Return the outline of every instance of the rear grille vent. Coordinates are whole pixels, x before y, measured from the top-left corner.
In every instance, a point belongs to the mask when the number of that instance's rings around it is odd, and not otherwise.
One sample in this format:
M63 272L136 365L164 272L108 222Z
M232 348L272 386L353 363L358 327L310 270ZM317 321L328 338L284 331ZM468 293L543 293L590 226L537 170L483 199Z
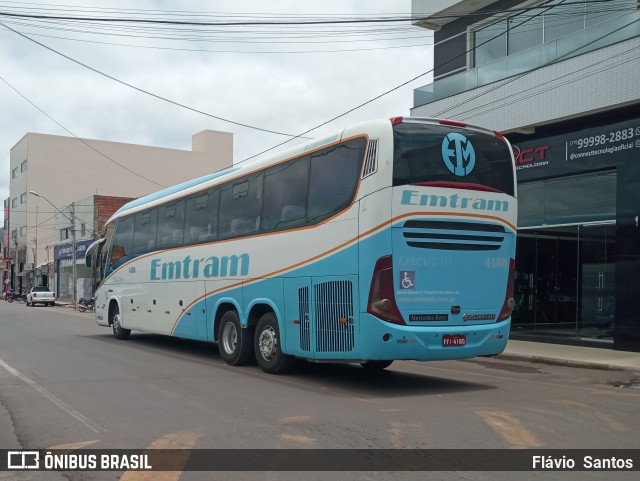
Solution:
M377 168L377 155L378 139L369 139L367 150L365 155L365 159L363 171L362 178L364 178L376 172Z
M353 350L355 337L353 319L353 286L351 281L331 281L315 285L316 333L316 352L345 352Z
M310 351L310 329L309 306L309 287L305 287L298 290L299 302L300 335L300 348L304 351Z
M439 250L472 251L487 251L500 249L504 240L505 228L496 224L485 224L469 222L441 221L407 221L403 227L403 235L408 246L416 248Z

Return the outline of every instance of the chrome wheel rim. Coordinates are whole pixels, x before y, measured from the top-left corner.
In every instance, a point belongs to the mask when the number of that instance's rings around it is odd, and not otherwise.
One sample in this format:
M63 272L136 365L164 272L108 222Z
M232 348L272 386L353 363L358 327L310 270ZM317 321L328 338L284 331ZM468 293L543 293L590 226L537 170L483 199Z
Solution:
M275 330L269 326L261 332L259 336L258 341L259 350L261 355L265 360L270 361L274 358L277 353L277 338Z
M236 327L233 323L227 322L223 329L221 342L226 353L231 354L235 352L237 345L238 335Z

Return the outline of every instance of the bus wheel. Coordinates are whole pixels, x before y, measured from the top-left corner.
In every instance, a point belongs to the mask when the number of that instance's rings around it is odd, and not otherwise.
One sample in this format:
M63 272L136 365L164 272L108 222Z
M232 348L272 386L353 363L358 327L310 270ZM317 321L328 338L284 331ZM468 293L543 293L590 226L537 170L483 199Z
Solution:
M233 366L247 364L251 359L253 354L251 342L253 330L249 327L242 329L238 315L235 311L232 310L227 312L222 316L219 327L218 336L218 340L219 350L221 357L225 363Z
M390 366L394 362L391 360L383 360L379 361L367 361L360 364L365 370L372 371L380 371L385 369Z
M291 356L282 353L278 324L276 317L271 311L263 315L259 320L257 324L254 343L255 354L258 363L264 372L275 374L283 373L290 367L293 360Z
M121 326L120 322L121 318L120 316L118 307L115 307L112 320L112 326L114 337L119 340L125 340L129 338L131 331L130 329L126 329Z

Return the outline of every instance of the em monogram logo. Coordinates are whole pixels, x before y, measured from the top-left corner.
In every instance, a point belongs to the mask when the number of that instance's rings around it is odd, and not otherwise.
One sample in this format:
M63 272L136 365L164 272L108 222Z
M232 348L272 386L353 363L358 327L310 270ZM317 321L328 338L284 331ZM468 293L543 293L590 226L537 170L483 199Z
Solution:
M453 132L448 134L443 140L442 145L442 156L445 164L452 173L460 177L468 175L473 169L475 165L475 151L473 145L463 134Z

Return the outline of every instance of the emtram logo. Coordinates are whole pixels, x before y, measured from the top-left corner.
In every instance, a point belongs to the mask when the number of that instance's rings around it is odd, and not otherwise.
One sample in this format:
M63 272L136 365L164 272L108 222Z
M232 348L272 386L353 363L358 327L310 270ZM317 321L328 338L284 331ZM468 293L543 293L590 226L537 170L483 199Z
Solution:
M461 134L456 132L451 132L443 139L442 146L442 156L446 166L454 175L462 177L468 175L473 169L475 165L475 151L471 141Z

